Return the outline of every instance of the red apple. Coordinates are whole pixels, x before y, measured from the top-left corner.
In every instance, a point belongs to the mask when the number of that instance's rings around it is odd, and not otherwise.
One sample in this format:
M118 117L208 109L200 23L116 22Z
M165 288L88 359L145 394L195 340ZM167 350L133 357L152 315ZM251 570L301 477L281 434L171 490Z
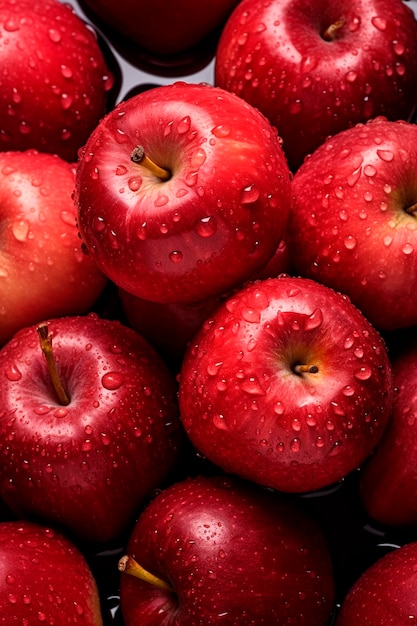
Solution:
M187 349L179 379L179 399L182 421L187 434L197 450L222 469L263 485L290 492L308 492L333 484L358 467L369 455L380 439L388 421L392 402L392 375L386 348L380 336L358 309L343 296L309 279L284 277L252 283L226 301L205 323Z
M369 515L380 523L400 527L415 527L417 523L417 383L417 345L415 337L410 337L410 343L400 351L392 362L395 392L391 419L376 452L362 468L360 488L363 503Z
M226 295L212 297L199 302L189 303L159 303L137 297L123 290L119 290L119 294L123 312L127 319L130 326L145 337L161 354L165 360L175 365L180 364L188 344L204 322L226 298ZM274 255L265 267L256 276L262 278L277 276L290 270L290 263L287 243L282 239Z
M113 86L113 77L107 66L96 35L92 28L87 25L69 4L53 0L34 2L30 0L3 0L0 9L0 63L2 70L0 89L0 147L4 150L23 150L34 148L44 152L55 153L70 161L76 160L77 152L105 112L108 93Z
M91 315L52 319L49 323L21 329L0 352L0 370L2 374L0 389L0 496L17 515L58 524L73 535L92 542L104 542L117 539L132 521L138 509L155 487L169 476L179 458L183 436L178 417L175 381L158 355L140 335L116 321L107 320ZM56 373L42 352L52 352ZM39 326L45 334L39 339Z
M337 134L318 149L300 168L293 179L293 203L287 241L292 261L297 271L348 295L374 325L381 330L389 330L412 326L417 323L417 301L415 297L415 286L417 282L417 237L415 172L417 167L417 125L377 118L364 125L360 125Z
M102 120L90 137L80 156L75 197L80 231L83 241L100 268L119 287L138 297L163 303L195 302L224 293L263 268L276 251L286 226L290 205L290 174L276 131L258 111L233 94L206 85L177 82L146 91L121 103Z
M55 624L61 626L76 624L84 626L103 626L99 594L96 582L85 558L78 548L65 536L51 528L24 521L0 522L0 561L1 565L0 590L0 624L9 625Z
M351 588L342 604L335 626L398 626L410 626L417 618L417 599L416 595L417 575L417 542L413 542L393 550L379 559L365 571Z
M147 3L139 3L134 0L119 0L118 4L112 0L83 0L80 5L89 11L102 22L109 26L123 37L130 39L130 48L137 47L147 50L160 56L170 57L189 50L199 44L213 32L222 26L234 7L238 4L239 0L203 0L197 3L190 0L178 0L174 3L168 3L164 0L157 0Z
M92 257L83 253L76 225L76 215L72 195L75 183L75 167L57 156L29 150L25 151L0 152L0 345L4 344L18 329L54 316L85 313L93 306L105 286L106 278L98 269Z
M119 566L124 573L121 578L121 609L127 626L162 624L189 626L196 624L307 624L311 626L327 626L333 608L334 586L332 565L326 542L320 527L306 514L278 495L228 477L213 476L193 478L174 484L155 497L141 515L130 537L126 556L121 559Z
M223 29L216 54L215 73L215 84L240 96L264 113L277 128L284 142L284 149L293 172L297 169L306 155L314 151L327 137L355 124L380 115L393 119L409 119L417 104L417 22L411 9L401 0L271 0L242 0L235 9Z

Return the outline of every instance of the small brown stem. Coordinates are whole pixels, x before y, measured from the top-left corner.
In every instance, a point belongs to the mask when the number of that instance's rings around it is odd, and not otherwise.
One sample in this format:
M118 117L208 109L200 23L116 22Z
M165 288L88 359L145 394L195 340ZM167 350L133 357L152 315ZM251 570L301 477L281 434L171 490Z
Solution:
M59 374L57 368L52 346L52 336L49 332L48 326L46 323L42 323L37 327L37 331L40 341L40 345L43 353L46 359L49 374L60 405L69 405L70 400L64 388Z
M340 19L329 25L326 29L323 34L323 39L326 41L332 41L336 38L337 34L342 27L343 27L345 23L345 19L344 18L340 18Z
M137 145L131 154L131 160L135 163L139 164L145 167L155 176L163 181L168 180L171 176L171 172L168 170L163 168L158 165L146 155L144 149L141 145Z
M299 365L294 366L293 371L297 374L307 373L314 374L319 372L318 367L315 365L303 365L299 364Z
M173 588L168 583L147 571L132 557L128 555L124 555L118 562L118 571L131 575L143 581L153 585L163 590L170 592L175 592Z
M405 208L405 212L410 215L415 216L417 216L417 202L409 206L410 207Z

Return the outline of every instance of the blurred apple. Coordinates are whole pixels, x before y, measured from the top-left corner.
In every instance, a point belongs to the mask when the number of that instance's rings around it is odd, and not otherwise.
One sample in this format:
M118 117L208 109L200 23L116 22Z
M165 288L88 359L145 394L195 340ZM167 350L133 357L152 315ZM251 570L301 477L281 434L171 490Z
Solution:
M98 269L94 260L83 252L76 225L76 215L72 196L75 184L75 166L54 155L29 150L25 151L0 152L0 345L4 344L19 329L50 317L85 313L94 305L106 283L106 278Z

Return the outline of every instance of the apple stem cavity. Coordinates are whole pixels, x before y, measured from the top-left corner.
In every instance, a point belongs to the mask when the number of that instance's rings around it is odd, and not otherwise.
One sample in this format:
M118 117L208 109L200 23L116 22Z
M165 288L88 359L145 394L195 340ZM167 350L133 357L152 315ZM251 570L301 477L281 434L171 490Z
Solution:
M60 404L65 406L70 403L70 399L63 386L57 367L52 347L52 336L49 332L48 324L42 323L37 327L37 331L39 338L42 351L46 359L48 370L52 384Z
M327 27L323 34L323 39L326 41L330 42L334 40L342 27L343 27L345 23L345 19L344 18L340 18L331 24Z
M410 215L415 216L417 217L417 202L414 203L405 209L405 212Z
M171 172L167 169L163 168L158 165L146 155L144 148L140 144L134 148L131 154L131 160L135 163L139 164L145 167L155 176L161 180L164 181L168 180L171 176Z
M125 555L118 561L118 571L131 575L158 588L175 594L175 590L166 582L143 568L134 558L129 555Z
M293 371L297 374L301 374L305 373L314 374L318 373L319 369L316 365L309 365L299 364L294 366Z

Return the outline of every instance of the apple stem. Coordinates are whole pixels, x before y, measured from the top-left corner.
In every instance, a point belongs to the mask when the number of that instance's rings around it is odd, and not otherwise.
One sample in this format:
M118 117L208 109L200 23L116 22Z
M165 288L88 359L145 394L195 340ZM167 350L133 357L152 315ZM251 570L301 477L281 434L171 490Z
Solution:
M294 372L297 374L307 373L314 374L319 372L318 367L315 365L302 365L301 364L294 366Z
M413 203L413 204L405 209L406 213L410 215L416 216L417 212L417 203Z
M62 384L62 382L57 369L56 362L53 352L52 345L52 336L49 332L48 326L46 323L42 323L37 327L37 331L40 341L40 345L43 353L46 359L49 374L60 405L69 405L70 400Z
M147 156L144 149L141 145L137 145L131 154L131 160L135 163L139 164L145 167L154 175L158 178L164 181L169 179L171 176L171 172L168 170L163 168L158 165Z
M340 18L333 23L329 25L326 29L323 34L323 39L326 41L332 41L336 38L338 31L342 28L345 23L345 19L344 18Z
M132 557L128 555L124 555L118 562L118 571L131 575L143 581L153 585L163 590L170 592L175 592L171 586L163 580L154 575L145 569Z

